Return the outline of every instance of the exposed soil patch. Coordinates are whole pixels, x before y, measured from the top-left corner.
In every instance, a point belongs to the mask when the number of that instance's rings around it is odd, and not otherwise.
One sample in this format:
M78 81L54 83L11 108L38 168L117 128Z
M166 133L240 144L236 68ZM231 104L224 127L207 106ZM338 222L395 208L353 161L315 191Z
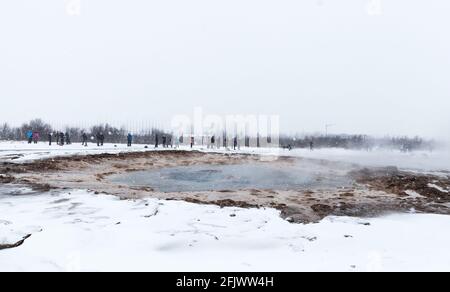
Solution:
M188 197L184 200L187 202L201 204L217 205L221 207L221 208L228 207L250 208L259 208L260 206L243 201L236 201L229 199L220 200L212 201L201 201L203 200Z
M3 184L8 184L14 182L14 177L10 175L0 175L0 183Z
M422 196L429 202L444 203L450 202L450 196L449 191L450 183L450 179L440 176L426 175L401 171L394 168L383 168L379 169L363 169L359 171L351 173L358 183L364 184L375 190L396 194L402 197L409 197L408 192L413 191Z

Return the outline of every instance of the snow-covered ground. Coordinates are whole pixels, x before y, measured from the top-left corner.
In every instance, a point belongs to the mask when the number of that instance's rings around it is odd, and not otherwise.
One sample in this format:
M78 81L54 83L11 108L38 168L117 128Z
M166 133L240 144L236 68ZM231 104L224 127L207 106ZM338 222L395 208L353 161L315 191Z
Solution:
M145 149L145 145L134 145L128 148L126 144L114 144L106 143L104 146L100 147L93 143L88 144L88 147L84 147L79 143L69 145L61 146L54 144L50 146L46 143L42 142L37 144L29 144L25 142L8 142L4 141L0 143L0 161L5 160L10 160L16 162L25 162L37 159L51 158L57 156L83 155L96 154L109 153L113 154L121 152L146 151L154 150L154 146Z
M395 166L401 169L426 172L431 172L450 171L450 149L442 149L431 152L429 151L418 151L409 153L405 153L398 151L381 149L370 151L349 150L337 148L318 149L311 151L308 149L295 149L291 151L282 149L264 148L242 148L234 152L241 153L259 154L268 156L270 155L293 156L316 159L321 159L359 164L365 166L373 166L378 167L391 166ZM97 147L95 143L90 143L88 147L84 147L79 144L66 145L62 147L54 144L50 146L46 143L42 142L38 144L28 144L25 142L5 142L0 142L0 161L14 157L13 161L20 162L28 161L41 158L48 158L56 156L60 156L107 153L113 153L136 151L155 151L154 145L148 145L148 149L143 145L135 145L128 147L124 144L106 144L102 147ZM211 150L204 146L198 145L193 148L198 151L225 153L233 152L224 148ZM183 145L178 149L190 151L190 147ZM161 147L156 150L165 150Z
M278 212L272 209L259 209L220 208L216 206L205 206L181 202L155 200L122 201L112 196L96 195L82 191L74 191L70 193L14 196L0 196L0 243L14 243L27 235L32 234L19 248L0 250L0 271L331 271L450 271L450 233L450 216L407 214L373 219L363 219L343 217L328 217L318 224L298 225L289 223L280 218Z
M250 209L226 208L152 199L133 201L120 200L114 196L97 195L81 190L64 193L42 194L30 193L25 189L10 188L0 185L0 245L13 244L30 235L20 247L0 250L0 271L224 271L446 271L450 271L450 216L411 214L395 214L385 217L369 219L341 217L329 217L316 224L301 225L288 223L279 216L279 212L273 209ZM360 152L337 149L278 151L271 149L243 149L238 152L287 155L334 160L373 166L385 166L390 165L422 171L450 170L449 153L441 152L408 154L391 151ZM92 144L88 147L77 145L50 147L44 143L29 145L25 143L0 142L0 160L22 162L40 158L79 154L114 153L125 151L153 151L153 146L146 150L143 145L136 145L131 148L121 145L106 144L102 149ZM197 146L196 150L211 151Z

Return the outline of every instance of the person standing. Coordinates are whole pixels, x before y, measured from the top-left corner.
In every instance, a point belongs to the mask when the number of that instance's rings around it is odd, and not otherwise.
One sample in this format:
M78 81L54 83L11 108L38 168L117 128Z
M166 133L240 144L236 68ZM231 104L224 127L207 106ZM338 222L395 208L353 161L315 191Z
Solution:
M28 130L26 133L27 141L28 139L28 144L32 144L33 136L33 132L32 130Z
M96 136L97 140L97 145L98 147L103 146L104 142L104 134L101 132L99 132L99 134L98 132Z
M191 136L190 146L191 148L192 149L195 143L195 139L194 136Z
M71 144L71 140L70 137L69 132L66 132L65 137L66 135L66 144L69 145Z
M82 146L88 147L86 146L88 146L87 143L88 137L86 133L84 132L83 131L82 138Z
M238 136L234 137L233 142L233 144L234 149L235 151L238 145L238 141L237 137Z
M314 149L314 143L311 139L310 144L310 151L313 151Z
M155 136L155 148L158 148L159 146L159 138L157 134Z
M128 147L131 147L132 145L132 140L133 138L131 133L128 133L127 140L128 143L127 144Z
M60 133L58 132L54 132L54 135L56 140L56 144L59 145L60 143Z
M53 145L52 144L52 133L48 133L48 136L49 146Z
M60 140L59 138L60 142L60 146L64 146L65 142L65 138L64 133L61 132L60 135Z
M39 132L33 132L32 137L34 145L35 144L37 144L39 142L40 136Z
M167 148L167 138L164 134L162 138L163 148Z

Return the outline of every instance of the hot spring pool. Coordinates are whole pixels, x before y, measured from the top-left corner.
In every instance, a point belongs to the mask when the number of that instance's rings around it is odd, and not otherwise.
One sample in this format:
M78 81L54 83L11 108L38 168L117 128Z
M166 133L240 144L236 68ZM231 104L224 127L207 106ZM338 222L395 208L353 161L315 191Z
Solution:
M155 191L166 192L180 192L233 190L254 189L289 190L344 187L351 185L352 181L348 178L343 176L330 175L329 173L300 167L271 164L257 163L253 164L225 165L203 165L163 168L163 169L134 172L118 175L111 177L111 182L137 187L152 187Z

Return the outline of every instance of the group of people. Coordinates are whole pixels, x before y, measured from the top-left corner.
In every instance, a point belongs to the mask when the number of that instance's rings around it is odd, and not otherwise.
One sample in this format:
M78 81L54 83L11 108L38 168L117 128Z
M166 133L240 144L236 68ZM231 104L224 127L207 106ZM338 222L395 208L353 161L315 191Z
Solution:
M102 132L98 132L100 133L97 133L96 138L98 148L99 147L104 145L105 137L105 136ZM87 145L87 142L86 143Z
M207 148L209 149L220 148L221 146L221 142L220 137L218 138L217 139L215 135L208 137L202 137L202 146L204 142L204 138L208 139L207 140ZM241 149L240 148L239 140L237 136L236 135L233 139L233 145L232 143L233 150ZM195 137L191 135L190 140L190 147L193 148L195 144ZM226 137L224 137L223 140L223 144L227 146L228 141ZM180 140L181 145L183 142L183 138L181 135Z
M48 142L50 147L54 141L58 145L63 146L72 144L71 137L69 132L64 133L62 132L54 132L48 134ZM100 147L104 145L105 141L105 136L103 132L99 132L94 136L89 137L87 133L83 132L81 136L82 145L86 147L88 146L88 140L96 140L97 146ZM155 148L159 147L161 142L163 148L174 148L173 141L173 137L170 135L161 135L163 136L155 135ZM27 139L29 144L35 143L36 144L39 142L40 138L39 132L29 130L26 134ZM220 139L218 142L215 136L211 136L206 139L209 139L208 143L208 148L220 147ZM130 132L127 135L127 146L131 148L133 141L133 136ZM183 143L184 138L182 134L179 139L175 139L175 147L178 148L180 144L184 144ZM234 150L239 148L238 138L234 136L232 146ZM195 144L195 137L191 136L189 140L190 147L193 148ZM227 143L226 138L225 138L224 143ZM311 145L311 149L314 147ZM202 142L203 145L203 139Z
M169 147L173 148L173 143L172 138L171 136L167 137L168 136L164 135L162 137L162 144L163 148L169 148ZM155 148L158 148L159 146L160 140L159 142L159 137L157 134L155 137Z
M59 132L55 132L53 133L49 133L48 136L49 145L51 146L53 141L53 137L54 137L56 144L61 146L66 145L70 145L71 143L70 135L67 131L67 133Z
M39 142L40 138L40 134L39 132L28 130L30 131L27 131L26 135L28 142L28 144L33 144L31 143L37 144Z
M47 138L48 136L48 142L50 146L55 142L56 144L61 146L68 145L72 144L71 139L69 132L64 133L62 132L49 132ZM26 133L28 144L33 144L31 143L37 144L40 140L40 133L36 131L28 130ZM97 146L103 146L105 142L105 136L102 132L98 132L95 137L96 138ZM83 146L87 147L89 138L87 133L83 132L81 136ZM127 136L127 143L128 147L132 147L133 137L130 132ZM167 143L165 137L163 137L163 144L165 148ZM94 141L94 136L90 138Z

